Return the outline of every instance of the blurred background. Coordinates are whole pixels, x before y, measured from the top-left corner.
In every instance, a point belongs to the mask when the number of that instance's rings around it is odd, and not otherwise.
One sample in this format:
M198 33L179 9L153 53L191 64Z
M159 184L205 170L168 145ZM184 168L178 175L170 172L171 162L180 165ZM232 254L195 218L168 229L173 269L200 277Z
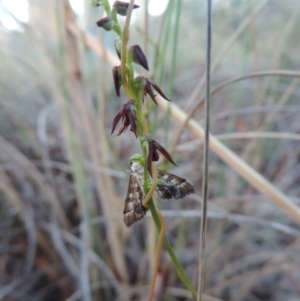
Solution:
M129 157L139 151L139 143L130 131L120 136L110 135L112 119L126 100L124 92L119 99L115 93L111 70L119 61L114 50L115 34L96 27L95 22L104 16L103 8L92 6L92 0L0 0L0 215L0 299L10 301L51 300L147 300L154 256L156 231L149 213L142 221L127 229L123 223L122 213L128 184ZM296 204L300 204L300 105L299 66L299 46L300 8L298 0L214 0L213 4L212 89L225 85L213 94L211 101L211 132L222 142L279 189ZM206 300L259 301L300 300L300 226L269 198L259 193L216 155L210 153L209 199L205 289ZM133 12L129 45L139 44L147 55L151 77L175 104L188 113L197 107L193 118L203 125L203 107L206 35L206 1L180 0L134 1L141 6ZM181 129L180 123L170 116L170 112L156 107L152 101L146 101L152 136L173 154L178 166L174 168L163 162L160 167L185 178L195 186L196 193L181 200L160 202L159 206L165 216L167 236L186 272L196 286L198 267L202 171L202 143L186 128ZM163 249L156 287L156 300L191 300L189 293L179 279L167 253ZM267 75L231 81L235 78L265 70ZM279 77L275 70L287 70ZM120 25L124 24L124 18L120 17Z

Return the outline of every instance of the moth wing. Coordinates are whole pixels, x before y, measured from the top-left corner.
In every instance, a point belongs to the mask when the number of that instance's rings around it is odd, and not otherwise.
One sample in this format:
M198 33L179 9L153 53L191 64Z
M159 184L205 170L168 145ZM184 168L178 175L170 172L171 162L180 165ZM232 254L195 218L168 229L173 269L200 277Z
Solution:
M143 187L142 187L134 174L131 174L129 180L128 188L124 206L123 215L123 219L126 226L129 227L134 223L142 219L146 213L147 212L147 208L143 207L142 202L145 197Z
M185 179L170 173L164 171L158 170L158 178L164 182L164 184L159 183L157 186L157 191L160 196L165 199L179 199L184 197L195 192L194 188L191 183L190 183Z

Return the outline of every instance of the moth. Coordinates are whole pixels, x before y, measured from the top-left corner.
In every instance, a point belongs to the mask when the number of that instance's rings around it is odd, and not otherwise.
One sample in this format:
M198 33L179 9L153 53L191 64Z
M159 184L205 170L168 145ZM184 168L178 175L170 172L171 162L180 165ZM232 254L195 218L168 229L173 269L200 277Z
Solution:
M126 226L129 227L136 222L142 219L146 213L148 209L144 207L142 203L145 198L144 185L144 168L138 161L133 161L131 164L131 170L129 171L130 175L128 188L123 213L123 219ZM189 182L182 178L173 174L157 169L158 185L157 183L156 191L162 199L179 199L184 197L195 192L194 188Z

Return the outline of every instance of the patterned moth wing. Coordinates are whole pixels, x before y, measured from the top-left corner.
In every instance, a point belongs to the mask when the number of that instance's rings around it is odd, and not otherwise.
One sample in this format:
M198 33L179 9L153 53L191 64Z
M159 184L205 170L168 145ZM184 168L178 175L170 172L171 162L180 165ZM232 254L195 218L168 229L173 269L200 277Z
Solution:
M131 162L131 171L128 171L130 174L129 184L124 206L123 217L125 225L129 227L134 223L142 219L146 213L148 209L143 206L142 203L145 197L144 188L144 169L142 165L137 162ZM156 187L156 191L161 198L166 199L177 199L182 198L186 196L195 192L194 188L189 182L182 178L170 173L163 171L157 169L159 182Z
M138 221L143 218L147 211L147 207L146 209L142 204L142 202L145 197L144 191L142 186L141 185L141 181L139 181L138 177L133 172L130 176L127 194L126 196L124 208L123 213L123 219L126 226L129 227L134 223Z
M158 179L159 179L166 183L159 183L156 190L161 197L161 198L166 199L179 199L184 197L195 192L194 188L189 182L182 178L170 173L163 171L157 169L158 173Z

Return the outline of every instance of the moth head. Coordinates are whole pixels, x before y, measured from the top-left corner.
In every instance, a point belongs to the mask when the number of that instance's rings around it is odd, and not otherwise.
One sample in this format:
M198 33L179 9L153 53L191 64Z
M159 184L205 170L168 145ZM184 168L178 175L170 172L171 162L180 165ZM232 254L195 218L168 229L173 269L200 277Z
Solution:
M138 161L134 161L132 162L131 163L131 167L132 171L139 174L143 174L144 172L144 168Z
M137 154L131 156L129 160L131 165L131 168L133 172L140 173L142 174L144 171L144 159L141 155Z

